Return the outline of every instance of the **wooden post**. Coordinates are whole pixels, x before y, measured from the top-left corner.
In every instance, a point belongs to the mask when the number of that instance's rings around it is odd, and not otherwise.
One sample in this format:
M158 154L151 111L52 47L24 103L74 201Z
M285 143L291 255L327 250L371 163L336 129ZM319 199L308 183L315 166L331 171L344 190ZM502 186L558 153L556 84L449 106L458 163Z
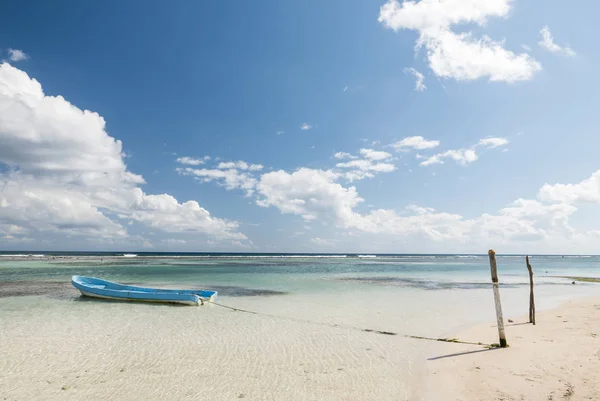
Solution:
M533 275L532 266L530 265L529 258L530 257L526 256L526 263L529 274L530 282L530 295L529 318L529 322L535 325L535 311L534 292L534 288Z
M494 250L489 250L488 254L490 261L491 275L493 287L495 306L497 318L497 323L499 335L499 345L503 348L507 346L507 344L504 327L503 317L501 305L497 272L496 255Z

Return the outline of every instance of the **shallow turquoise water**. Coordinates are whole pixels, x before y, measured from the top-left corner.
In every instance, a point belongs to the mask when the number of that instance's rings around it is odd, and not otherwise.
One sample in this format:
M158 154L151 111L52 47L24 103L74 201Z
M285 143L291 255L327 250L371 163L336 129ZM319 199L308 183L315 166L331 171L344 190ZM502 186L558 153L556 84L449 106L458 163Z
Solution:
M387 286L420 288L425 290L442 289L474 289L486 286L490 281L488 258L481 256L447 256L441 257L425 256L361 258L241 257L101 257L87 257L83 258L49 259L22 258L23 260L4 260L0 256L0 282L69 282L71 275L93 276L115 281L154 285L183 286L194 287L229 286L287 292L312 292L345 290L351 283L367 286ZM570 281L555 276L577 276L600 277L600 257L535 257L531 258L537 286L569 285ZM500 257L498 259L500 282L507 286L528 286L528 276L523 257ZM236 295L234 291L226 291L222 295Z

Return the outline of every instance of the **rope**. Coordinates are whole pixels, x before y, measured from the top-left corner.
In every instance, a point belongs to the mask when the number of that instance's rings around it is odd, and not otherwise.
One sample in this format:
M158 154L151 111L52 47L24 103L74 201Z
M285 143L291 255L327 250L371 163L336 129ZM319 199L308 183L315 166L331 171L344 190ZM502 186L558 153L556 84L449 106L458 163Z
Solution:
M302 319L257 312L239 308L237 308L222 304L208 300L206 302L237 312L266 316L274 318L288 320L296 322L325 326L335 328L343 328L365 332L385 335L396 336L413 339L462 344L484 346L482 347L490 348L494 347L494 344L485 344L481 342L474 342L462 341L455 338L437 338L413 335L388 331L384 331L353 326L343 325L328 323L318 322Z

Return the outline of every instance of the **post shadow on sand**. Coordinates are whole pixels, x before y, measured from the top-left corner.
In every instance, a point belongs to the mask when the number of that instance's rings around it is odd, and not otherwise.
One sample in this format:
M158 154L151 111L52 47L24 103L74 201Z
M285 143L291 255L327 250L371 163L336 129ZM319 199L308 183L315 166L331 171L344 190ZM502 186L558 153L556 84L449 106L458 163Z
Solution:
M468 355L471 354L479 353L497 350L502 349L498 347L492 347L494 348L490 348L475 350L462 352L444 355L433 357L426 359L429 361L433 361L441 359L449 358Z

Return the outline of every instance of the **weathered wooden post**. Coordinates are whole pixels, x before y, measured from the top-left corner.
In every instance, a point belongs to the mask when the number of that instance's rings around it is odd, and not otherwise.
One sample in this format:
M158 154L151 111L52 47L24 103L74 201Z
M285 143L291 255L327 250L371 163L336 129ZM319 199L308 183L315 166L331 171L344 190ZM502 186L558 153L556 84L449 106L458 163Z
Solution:
M530 264L528 255L527 257L526 255L526 263L529 274L530 282L530 295L529 318L529 322L535 325L535 312L534 291L533 274L532 267Z
M507 344L504 327L503 317L500 298L498 279L497 270L496 255L494 250L489 250L488 254L490 261L491 275L493 287L495 306L497 318L497 323L499 335L499 345L503 348L507 346Z

